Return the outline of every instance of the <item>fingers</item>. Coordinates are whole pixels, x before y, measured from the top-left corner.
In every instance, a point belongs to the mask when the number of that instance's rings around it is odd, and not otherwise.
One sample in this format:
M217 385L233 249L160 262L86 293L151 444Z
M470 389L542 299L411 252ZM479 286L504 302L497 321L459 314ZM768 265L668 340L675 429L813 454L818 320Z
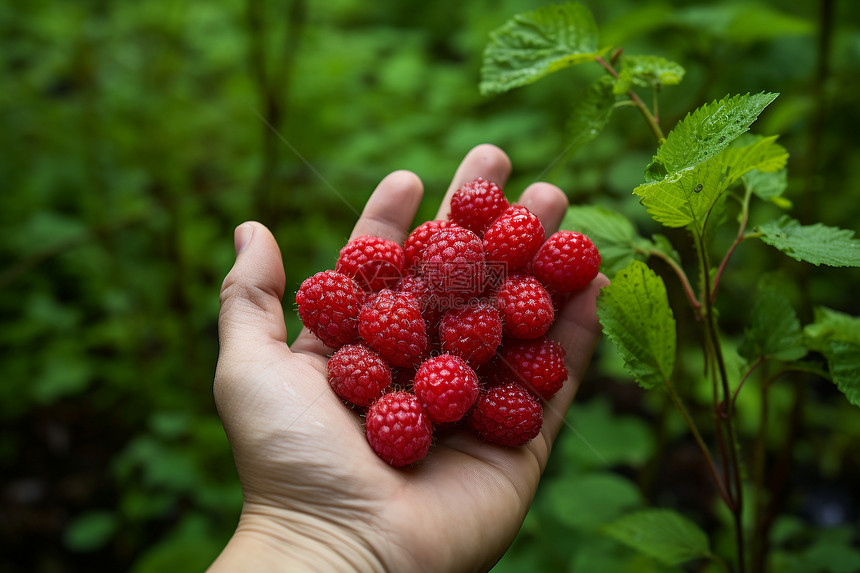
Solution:
M608 285L609 281L603 274L599 274L589 286L570 297L566 302L554 324L548 334L549 338L559 341L566 351L566 361L569 374L568 380L563 387L545 406L542 433L550 445L564 422L564 418L587 368L596 345L599 339L601 331L596 312L596 300L601 288Z
M447 219L450 211L450 200L453 194L465 183L479 177L492 181L504 188L511 171L511 162L505 153L496 146L489 144L483 144L475 147L467 154L459 166L445 195L435 218L440 219Z
M351 235L350 239L363 235L371 235L402 243L408 232L423 195L423 186L416 174L402 170L391 173L380 182L368 201Z
M365 235L373 235L394 241L402 244L408 232L423 195L423 186L420 180L415 174L408 171L395 171L384 178L373 192L355 226L350 238ZM292 351L320 355L325 355L331 352L318 338L304 327L292 345Z
M281 303L285 287L285 275L280 250L270 231L259 222L246 222L235 229L234 239L237 257L233 267L224 280L220 294L221 307L218 324L220 355L239 353L272 343L285 344L287 334Z

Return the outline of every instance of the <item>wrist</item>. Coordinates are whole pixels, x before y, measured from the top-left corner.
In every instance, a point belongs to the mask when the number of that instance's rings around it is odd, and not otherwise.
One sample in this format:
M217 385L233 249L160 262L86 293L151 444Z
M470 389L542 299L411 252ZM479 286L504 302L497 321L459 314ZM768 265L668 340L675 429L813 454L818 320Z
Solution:
M298 512L268 511L264 508L246 506L243 510L236 531L222 552L209 569L209 573L247 571L265 573L269 571L309 571L380 572L385 570L377 554L371 546L350 532L348 528L324 519Z

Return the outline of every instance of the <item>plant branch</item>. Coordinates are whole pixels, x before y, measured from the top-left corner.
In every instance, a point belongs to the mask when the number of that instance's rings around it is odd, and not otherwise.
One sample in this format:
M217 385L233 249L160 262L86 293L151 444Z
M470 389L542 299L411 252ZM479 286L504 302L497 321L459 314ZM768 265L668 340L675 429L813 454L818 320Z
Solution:
M648 108L648 107L636 93L632 90L627 90L627 95L639 110L645 119L652 133L660 144L665 139L665 135L660 127L657 119ZM612 65L599 56L595 56L595 61L610 73L613 77L617 79L619 75Z
M680 280L684 289L685 293L699 320L703 319L701 311L702 305L696 297L690 282L685 272L678 263L664 252L657 250L650 250L643 253L645 254L659 258L666 262L673 270Z
M715 299L718 286L724 270L730 258L739 244L747 237L744 236L749 218L749 203L751 195L751 191L747 186L742 203L741 220L739 226L738 232L735 239L722 260L714 280L713 289L711 295L711 301Z
M760 366L765 362L766 358L762 355L746 372L735 390L731 399L732 409L734 410L735 403L737 399L740 390L750 375Z
M681 414L686 424L693 436L699 448L703 454L710 473L721 497L728 507L732 508L733 504L725 485L720 478L712 457L709 450L706 445L689 413L674 388L667 379L663 381L673 402Z

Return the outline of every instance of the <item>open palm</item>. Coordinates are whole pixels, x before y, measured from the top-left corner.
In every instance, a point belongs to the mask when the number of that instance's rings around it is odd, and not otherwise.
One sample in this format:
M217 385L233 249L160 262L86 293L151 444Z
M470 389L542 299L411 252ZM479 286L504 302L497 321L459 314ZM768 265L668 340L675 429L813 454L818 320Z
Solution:
M286 282L281 254L271 233L259 223L244 223L236 231L237 261L222 286L219 326L220 351L214 389L217 407L232 447L244 494L244 505L237 532L211 570L275 570L304 567L309 570L464 571L488 570L503 554L518 531L535 492L551 446L589 360L599 333L594 307L597 292L607 281L601 276L567 302L549 335L565 346L570 377L561 391L544 406L544 424L541 434L526 446L511 449L486 443L463 431L441 437L426 459L413 468L396 469L379 459L367 443L360 417L345 406L327 384L326 363L331 350L304 329L290 349L281 304ZM403 243L423 193L419 178L402 170L386 177L371 196L352 235L372 234ZM510 173L510 161L500 149L484 144L470 151L459 167L436 218L446 218L451 194L463 183L480 176L503 185ZM518 200L538 216L549 234L558 227L567 205L565 194L551 184L533 183Z

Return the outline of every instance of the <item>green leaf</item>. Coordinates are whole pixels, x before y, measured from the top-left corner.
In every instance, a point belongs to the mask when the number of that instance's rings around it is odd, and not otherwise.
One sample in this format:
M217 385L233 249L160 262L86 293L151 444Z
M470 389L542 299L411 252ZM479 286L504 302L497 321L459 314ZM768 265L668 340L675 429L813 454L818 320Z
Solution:
M590 85L583 95L574 104L568 129L574 137L573 143L568 147L567 152L577 149L594 139L607 124L612 114L616 100L613 94L614 79L610 76L606 75L600 77Z
M800 322L789 300L776 289L767 289L760 292L751 312L751 324L745 331L745 338L740 350L742 355L751 360L760 357L789 361L800 359L808 352L804 344Z
M597 301L597 313L606 336L615 343L629 372L643 388L652 389L669 380L674 369L676 345L675 320L669 305L665 285L662 280L642 262L634 261L617 274L610 285L602 289Z
M114 513L106 511L90 511L77 517L69 524L64 533L64 543L70 550L78 552L87 552L94 551L104 546L110 539L117 527L117 521Z
M577 429L578 435L569 438L560 443L562 459L566 460L565 469L569 471L571 476L570 482L576 484L577 480L572 477L587 468L603 468L624 465L639 467L652 458L655 445L655 439L648 422L637 416L615 413L609 400L601 395L585 401L572 405L568 418L569 422Z
M709 542L707 536L697 524L675 511L663 509L642 510L625 516L603 528L604 532L618 541L654 558L667 565L676 565L697 558L704 558L710 556Z
M809 347L820 352L826 359L832 380L843 393L851 404L860 407L860 318L822 307L815 308L815 321L804 329L804 334Z
M747 131L760 114L779 94L773 93L764 93L729 96L702 106L689 114L675 126L659 149L646 173L660 173L673 174L693 167L702 163L721 152L736 138Z
M790 208L791 202L781 197L787 188L787 170L784 168L777 171L771 172L765 172L757 170L753 170L747 173L741 178L745 186L755 195L763 200L770 201L782 208Z
M626 56L621 59L621 67L618 78L613 88L616 95L624 94L631 89L634 85L638 86L658 88L662 86L675 85L681 82L685 74L684 68L678 64L662 57L651 55L643 55L639 56Z
M636 485L628 479L614 473L607 472L590 472L580 475L576 479L554 480L547 486L546 499L552 500L549 510L559 521L573 528L584 529L595 528L642 504L643 500L640 492Z
M480 88L482 95L501 93L532 83L549 74L569 66L593 60L597 53L597 26L590 11L581 4L567 4L546 6L533 11L517 15L492 33L484 52Z
M788 155L784 148L776 143L776 136L758 139L747 145L730 147L698 164L667 175L662 179L643 184L634 189L634 193L642 198L641 202L655 220L668 227L682 227L692 224L700 233L704 231L708 216L728 188L734 184L745 174L755 169L762 171L774 171L782 168L787 160Z
M811 263L817 266L822 264L837 267L860 267L860 240L854 238L854 231L826 226L819 223L805 226L785 214L778 219L759 225L758 230L761 234L761 240L797 260Z
M812 22L775 9L765 5L745 2L729 4L693 6L676 11L674 15L667 20L672 23L690 28L698 34L705 33L721 39L739 42L746 42L768 40L779 37L809 34L816 30Z

